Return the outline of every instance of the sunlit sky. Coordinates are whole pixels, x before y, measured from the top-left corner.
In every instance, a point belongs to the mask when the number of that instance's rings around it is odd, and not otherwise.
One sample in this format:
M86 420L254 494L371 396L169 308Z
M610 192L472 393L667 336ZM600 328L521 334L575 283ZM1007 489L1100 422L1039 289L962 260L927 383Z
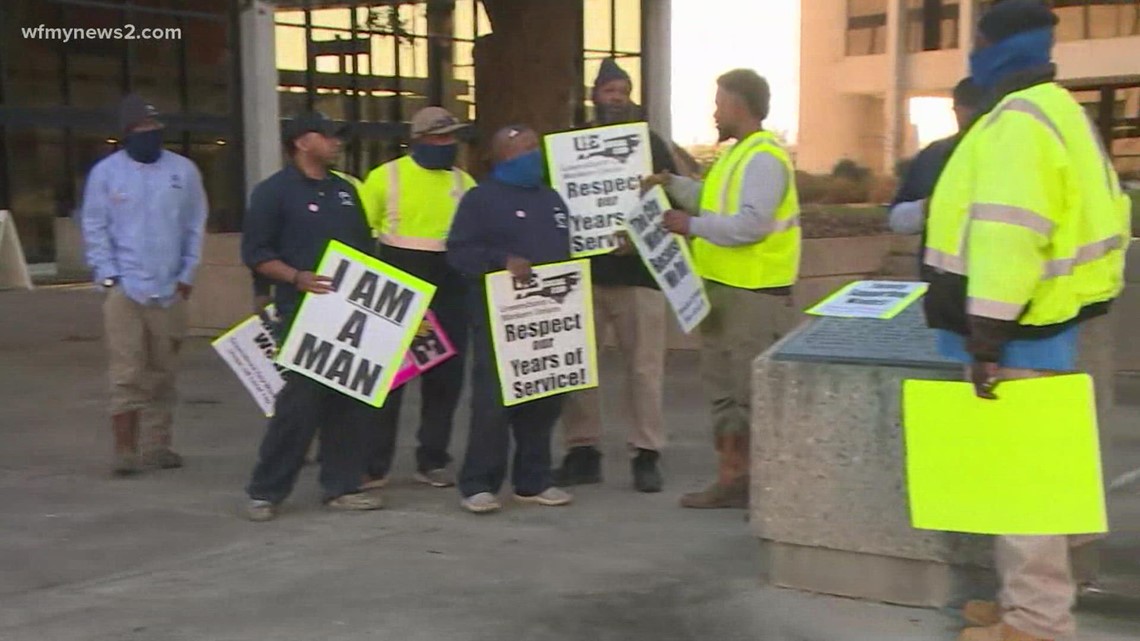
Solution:
M714 142L716 135L712 117L716 78L722 73L736 67L752 68L768 79L772 92L771 114L765 128L786 133L793 142L798 134L799 38L799 0L672 0L672 107L674 140L683 145ZM911 103L911 120L919 129L920 142L932 141L954 132L954 122L947 100L936 98L918 98Z

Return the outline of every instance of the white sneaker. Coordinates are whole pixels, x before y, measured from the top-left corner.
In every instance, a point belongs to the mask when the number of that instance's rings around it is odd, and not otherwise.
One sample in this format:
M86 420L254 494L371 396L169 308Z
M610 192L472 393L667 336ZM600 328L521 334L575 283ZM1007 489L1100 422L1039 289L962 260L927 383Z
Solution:
M555 487L550 487L541 493L533 496L525 496L515 493L514 498L517 502L552 507L569 505L573 500L572 495L562 489Z
M446 488L453 487L456 483L454 477L448 469L444 468L441 468L428 471L417 472L412 476L417 482L425 484L435 488Z
M494 512L501 509L502 505L494 494L487 492L482 492L469 497L464 498L461 503L462 507L470 512L477 514L482 514Z

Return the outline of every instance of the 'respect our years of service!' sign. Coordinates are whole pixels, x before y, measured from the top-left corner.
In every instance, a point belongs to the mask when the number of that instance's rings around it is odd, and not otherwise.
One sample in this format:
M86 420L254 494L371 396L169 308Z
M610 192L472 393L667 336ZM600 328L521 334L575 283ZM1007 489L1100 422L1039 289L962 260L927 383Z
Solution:
M683 331L688 335L708 314L711 307L701 279L697 275L691 254L685 241L681 236L668 232L662 225L663 214L671 207L663 189L658 186L650 190L642 199L639 205L627 218L625 226L631 241L668 301Z
M505 271L487 274L486 281L490 326L504 405L511 406L555 395L598 386L596 351L589 262L584 259L533 267L532 277L526 281L518 281Z
M435 286L336 241L331 241L320 262L317 273L332 278L334 292L322 295L306 295L277 358L279 364L356 399L376 407L382 406L406 354L426 314Z
M608 126L548 135L545 142L552 184L568 205L570 213L571 235L571 253L574 258L609 253L618 246L614 233L621 230L624 217L639 205L641 178L653 172L648 124L642 122Z

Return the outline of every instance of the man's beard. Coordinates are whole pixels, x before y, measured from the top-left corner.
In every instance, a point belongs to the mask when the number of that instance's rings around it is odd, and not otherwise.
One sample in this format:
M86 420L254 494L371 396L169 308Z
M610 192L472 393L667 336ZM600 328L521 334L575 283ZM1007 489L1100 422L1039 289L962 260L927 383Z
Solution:
M722 143L734 138L735 138L735 135L731 128L727 125L717 124L718 138L718 143Z
M641 120L641 111L639 106L635 102L620 106L613 106L600 104L596 105L596 119L599 124L620 124L634 122Z

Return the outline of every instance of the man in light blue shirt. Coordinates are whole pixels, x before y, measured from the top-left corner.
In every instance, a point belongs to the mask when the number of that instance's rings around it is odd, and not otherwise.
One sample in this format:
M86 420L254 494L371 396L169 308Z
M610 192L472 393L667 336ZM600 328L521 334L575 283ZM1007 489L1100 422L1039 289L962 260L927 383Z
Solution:
M137 95L129 95L119 107L124 148L103 159L89 172L82 207L82 222L88 264L92 267L95 280L105 291L104 318L110 365L112 424L115 456L114 473L120 476L136 473L144 467L181 468L182 458L171 450L171 425L176 398L175 371L177 353L186 331L186 304L200 259L208 207L200 173L191 160L162 148L164 130L155 108ZM146 430L140 458L140 426Z

